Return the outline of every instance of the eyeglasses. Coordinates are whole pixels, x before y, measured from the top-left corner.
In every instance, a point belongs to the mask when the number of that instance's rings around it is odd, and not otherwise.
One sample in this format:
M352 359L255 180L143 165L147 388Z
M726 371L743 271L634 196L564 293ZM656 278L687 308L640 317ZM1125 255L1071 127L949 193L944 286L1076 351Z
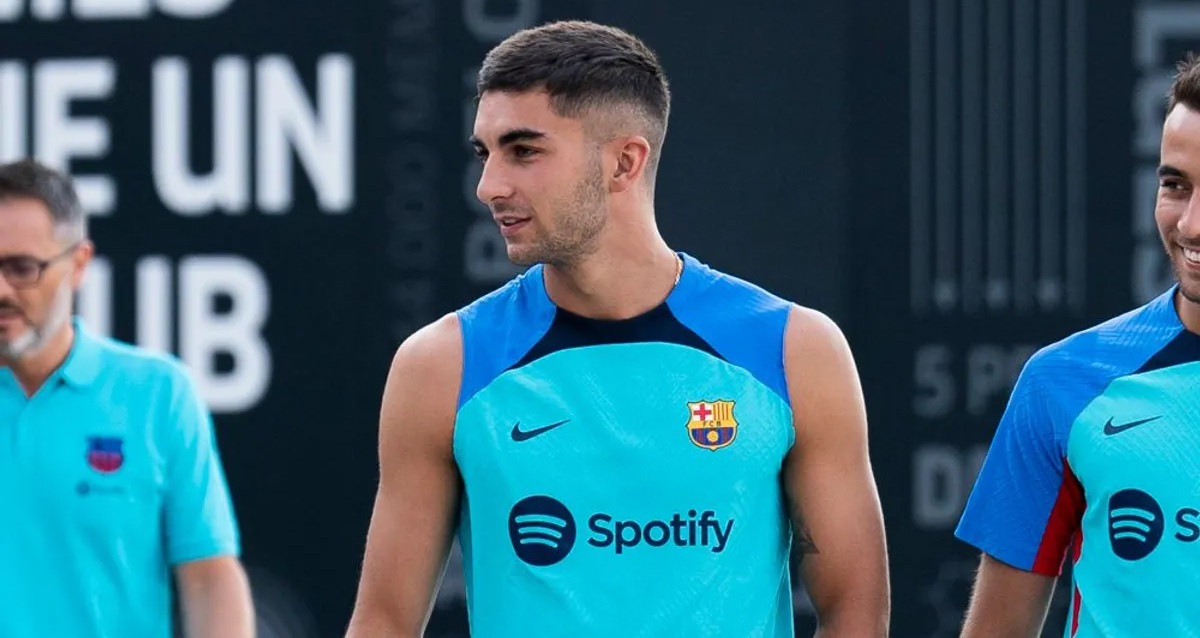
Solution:
M9 257L0 257L0 273L9 284L15 288L30 288L38 284L45 270L53 263L68 256L79 246L81 242L76 242L57 255L45 260L40 260L34 257L26 255L21 255Z

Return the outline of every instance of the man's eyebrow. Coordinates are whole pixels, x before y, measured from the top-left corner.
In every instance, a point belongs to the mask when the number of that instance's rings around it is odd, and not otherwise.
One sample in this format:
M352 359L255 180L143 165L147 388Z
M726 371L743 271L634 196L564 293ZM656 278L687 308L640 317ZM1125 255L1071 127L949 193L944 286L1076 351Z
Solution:
M546 134L543 132L528 128L517 128L506 132L499 137L499 145L502 147L507 146L520 141L530 141L545 138Z
M546 137L546 133L534 129L526 128L516 128L505 132L499 137L498 142L500 147L507 146L520 141L528 141L542 139ZM472 135L468 138L468 142L477 150L486 150L487 146L483 141L474 135Z
M1180 170L1172 166L1163 164L1159 166L1157 170L1157 175L1160 177L1175 177L1187 179L1187 176Z

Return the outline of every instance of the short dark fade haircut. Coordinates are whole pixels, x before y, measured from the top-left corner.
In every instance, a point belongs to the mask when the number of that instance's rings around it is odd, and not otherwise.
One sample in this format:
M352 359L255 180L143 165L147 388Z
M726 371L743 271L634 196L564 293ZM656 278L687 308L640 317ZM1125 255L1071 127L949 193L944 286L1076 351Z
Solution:
M1193 110L1200 112L1200 57L1193 52L1188 52L1185 58L1177 64L1174 78L1168 94L1167 114L1171 112L1177 105L1182 104Z
M38 200L46 206L52 218L56 235L60 240L77 241L87 238L87 219L72 181L67 175L31 159L26 159L0 165L0 201L25 198Z
M652 146L649 169L652 177L664 139L670 110L670 93L666 76L656 54L638 38L621 29L585 21L559 21L517 32L492 49L485 58L478 74L477 98L490 91L519 92L543 89L549 94L553 110L562 117L579 118L597 109L631 107L645 123L648 140Z

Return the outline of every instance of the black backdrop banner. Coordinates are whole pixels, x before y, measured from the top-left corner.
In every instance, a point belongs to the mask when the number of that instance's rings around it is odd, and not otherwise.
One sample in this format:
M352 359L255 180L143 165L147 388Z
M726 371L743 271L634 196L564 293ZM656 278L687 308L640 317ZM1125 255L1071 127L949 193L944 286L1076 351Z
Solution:
M474 74L487 49L520 28L559 18L592 18L629 28L659 51L676 100L658 188L658 215L668 241L702 260L832 315L846 330L859 362L871 417L872 458L885 510L892 569L894 636L956 636L977 555L951 535L1015 376L1032 350L1156 295L1170 281L1151 217L1161 104L1174 60L1200 41L1200 9L1181 3L1066 0L954 3L935 0L780 3L770 8L746 3L559 0L258 0L0 0L0 160L32 155L73 172L89 210L99 253L79 298L79 313L98 331L178 355L190 366L213 412L241 526L264 637L338 637L350 616L376 481L377 411L388 363L398 343L416 329L515 275L488 214L473 198L479 168L466 141L474 116ZM460 568L453 560L435 606L430 636L467 635ZM812 632L813 611L797 581L797 634ZM1062 622L1060 595L1047 636Z

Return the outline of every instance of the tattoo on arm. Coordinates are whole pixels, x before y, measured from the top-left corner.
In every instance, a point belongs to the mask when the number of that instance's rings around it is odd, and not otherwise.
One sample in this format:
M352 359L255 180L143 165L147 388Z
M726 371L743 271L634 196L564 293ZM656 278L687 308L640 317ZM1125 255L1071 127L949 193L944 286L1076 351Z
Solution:
M801 557L812 554L820 554L819 550L814 540L811 531L797 507L793 512L793 523L794 547L797 554Z

